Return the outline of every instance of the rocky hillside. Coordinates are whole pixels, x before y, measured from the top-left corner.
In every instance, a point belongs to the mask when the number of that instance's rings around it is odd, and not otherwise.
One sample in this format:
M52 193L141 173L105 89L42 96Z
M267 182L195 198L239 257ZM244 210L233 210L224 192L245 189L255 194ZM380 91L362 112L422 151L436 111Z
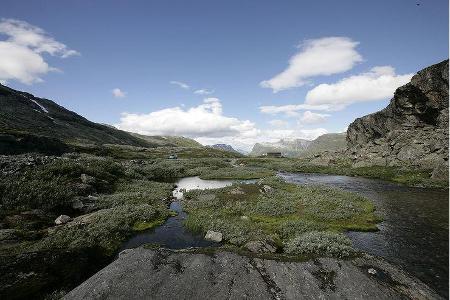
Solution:
M132 135L146 141L152 145L159 147L203 147L201 144L196 141L192 139L180 136L148 136L135 133L129 133Z
M304 152L300 153L300 156L306 156L313 155L327 151L328 152L333 152L347 149L346 148L346 133L331 133L325 134L320 136L314 140L309 144L307 148Z
M210 146L208 146L214 149L216 149L230 152L239 153L238 151L234 149L231 145L225 144L215 144Z
M326 151L337 151L346 149L345 133L331 133L320 136L313 141L298 139L292 141L282 140L276 143L259 143L255 144L249 156L259 156L269 152L281 152L284 156L291 157L307 156Z
M280 141L273 143L257 143L253 146L252 150L249 155L252 156L260 156L265 154L268 152L281 152L283 156L291 157L295 157L300 153L306 150L309 145L312 142L307 140L302 139L286 140L281 139Z
M126 132L116 129L112 127L94 123L75 113L70 111L50 100L36 97L30 94L12 89L0 84L0 145L5 143L5 138L8 143L13 143L13 139L18 137L41 136L60 140L71 143L119 144L124 144L136 146L149 146L149 143Z
M356 119L349 127L347 133L347 141L349 150L357 165L410 166L426 169L434 168L433 177L440 178L447 176L448 172L448 142L449 86L448 82L449 76L449 61L447 60L421 70L412 78L411 82L397 89L389 105L379 112Z

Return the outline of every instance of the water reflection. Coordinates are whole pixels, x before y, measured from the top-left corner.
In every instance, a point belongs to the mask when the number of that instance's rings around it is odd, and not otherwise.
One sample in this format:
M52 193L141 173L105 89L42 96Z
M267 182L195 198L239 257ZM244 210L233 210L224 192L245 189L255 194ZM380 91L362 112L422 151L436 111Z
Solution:
M207 247L219 245L217 243L205 240L204 241L203 235L194 234L189 231L183 226L183 222L187 216L185 212L182 209L180 201L173 201L170 206L171 210L177 212L176 216L168 218L164 224L154 229L147 230L134 236L122 245L121 250L138 247L144 244L156 244L173 249L180 249L192 247ZM183 196L183 192L195 189L213 189L220 188L232 185L233 181L229 180L203 180L198 177L186 177L188 178L183 178L176 182L177 188L172 192L175 199L181 200Z
M378 214L385 220L378 225L380 232L349 232L348 235L352 240L355 247L369 253L383 257L396 264L402 266L408 271L434 288L444 297L448 297L448 250L449 234L448 228L449 196L447 190L412 188L398 185L382 181L355 177L314 174L298 174L284 173L278 175L287 181L299 184L322 184L337 187L349 191L355 192L367 197L375 203Z

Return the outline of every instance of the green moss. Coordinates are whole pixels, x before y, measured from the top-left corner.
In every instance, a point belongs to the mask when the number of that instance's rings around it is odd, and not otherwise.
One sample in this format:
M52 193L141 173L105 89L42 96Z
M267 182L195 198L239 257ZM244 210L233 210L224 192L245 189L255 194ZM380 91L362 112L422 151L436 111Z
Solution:
M410 186L417 186L443 188L448 188L448 181L444 180L442 181L431 179L431 169L414 169L406 167L379 166L359 167L352 167L351 160L345 157L336 158L334 162L326 166L316 165L310 163L311 159L307 158L245 158L239 159L237 163L247 165L245 166L259 167L277 171L308 173L316 173L366 177L384 180L398 183Z
M367 199L358 195L337 189L320 186L301 186L287 183L277 178L273 177L263 179L253 184L241 184L216 190L200 191L193 191L186 193L183 202L183 206L189 213L185 224L189 229L202 232L209 230L220 231L228 242L240 246L251 240L271 240L281 247L300 234L319 231L338 233L350 230L360 230L365 231L376 230L376 224L379 220L374 213L374 205ZM214 197L204 197L213 193Z
M132 228L133 228L134 231L141 231L153 228L163 224L165 220L166 219L155 219L157 220L149 221L141 221L135 222L135 223Z
M273 176L275 173L274 171L262 168L248 167L225 167L227 168L222 168L214 170L212 169L203 169L200 174L200 179L240 179L244 180L249 179L256 179Z

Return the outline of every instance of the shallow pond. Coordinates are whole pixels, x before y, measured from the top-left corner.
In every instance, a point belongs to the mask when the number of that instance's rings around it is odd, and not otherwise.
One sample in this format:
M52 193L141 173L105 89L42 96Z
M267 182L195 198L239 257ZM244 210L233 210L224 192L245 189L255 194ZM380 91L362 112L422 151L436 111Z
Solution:
M146 244L156 244L173 249L180 249L192 247L207 247L220 245L217 243L205 240L202 235L197 235L190 232L183 226L183 222L187 215L182 209L180 201L183 196L183 191L187 191L195 189L213 189L220 188L232 185L234 181L230 180L203 180L198 177L187 177L179 180L175 183L177 186L173 193L174 198L178 200L172 202L169 208L178 214L176 216L168 218L164 224L154 229L144 231L134 236L122 245L120 251L125 249L134 248Z
M448 190L416 188L407 187L377 180L355 177L315 174L304 174L282 173L278 175L288 182L300 184L320 184L337 187L345 190L358 193L372 200L375 204L379 215L383 218L383 222L378 224L379 232L349 232L348 235L355 247L366 252L382 257L402 267L435 289L444 297L448 298L448 275L449 233L448 229L449 199Z

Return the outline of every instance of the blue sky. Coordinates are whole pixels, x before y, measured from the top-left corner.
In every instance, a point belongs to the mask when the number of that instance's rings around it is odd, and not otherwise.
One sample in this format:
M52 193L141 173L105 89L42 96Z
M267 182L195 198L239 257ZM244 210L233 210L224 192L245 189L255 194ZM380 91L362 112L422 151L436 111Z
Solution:
M273 141L279 138L313 138L324 132L340 132L357 117L374 112L386 106L395 87L407 82L412 74L424 67L448 58L448 0L412 1L211 1L13 1L3 0L0 15L5 26L0 31L0 53L4 54L3 65L0 57L0 79L8 85L50 99L96 122L115 124L122 129L150 134L178 134L193 137L204 143L227 142L243 149L258 141ZM16 45L27 48L42 58L47 67L14 65L12 71L10 62L16 58L19 65L28 60L17 57ZM28 30L45 37L39 45L23 39ZM204 89L215 92L202 96L194 91ZM190 89L183 88L172 81L186 83ZM124 97L114 97L112 89L121 89L116 95ZM10 32L19 26L23 30ZM27 77L29 70L36 71Z

